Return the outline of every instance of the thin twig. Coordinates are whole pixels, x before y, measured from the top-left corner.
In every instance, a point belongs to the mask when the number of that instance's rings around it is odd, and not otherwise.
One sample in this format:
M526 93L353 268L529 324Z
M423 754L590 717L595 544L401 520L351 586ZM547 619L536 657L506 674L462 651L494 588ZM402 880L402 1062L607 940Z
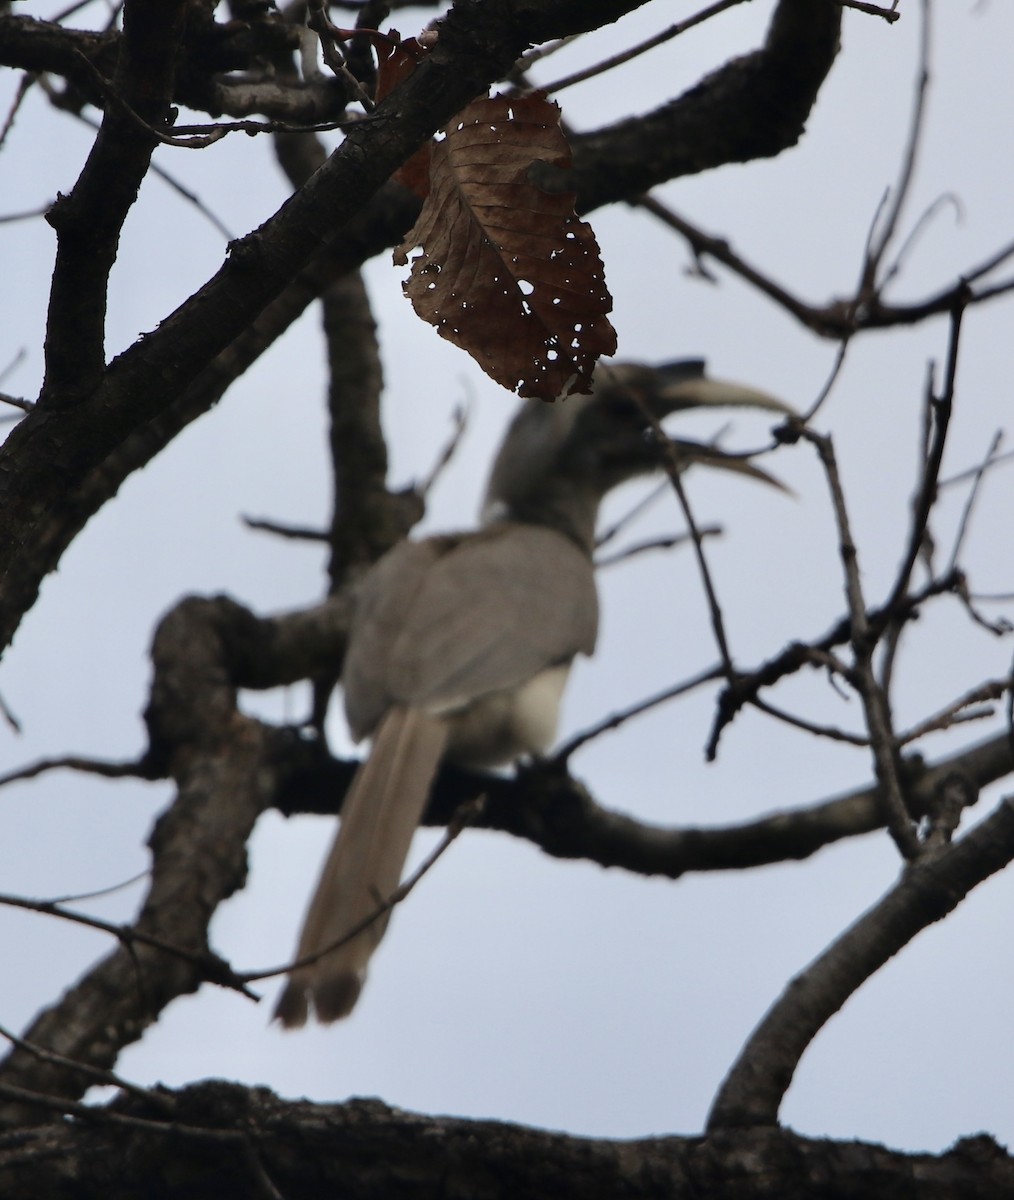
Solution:
M243 515L241 519L244 525L251 530L267 532L287 539L327 543L329 539L327 531L309 527L293 526L286 525L265 519Z
M851 342L851 335L846 331L841 337L835 359L827 379L811 406L800 419L804 424L810 422L823 406L829 396L843 369L848 349Z
M298 133L340 130L375 118L359 115L353 118L305 125L296 125L281 121L263 121L245 120L175 127L172 133L166 133L147 122L126 102L88 58L79 50L72 48L73 55L84 67L105 100L113 105L136 126L164 145L180 148L197 150L206 149L232 132L242 132L252 135L264 133Z
M169 172L152 160L149 167L150 171L191 204L229 241L233 240L234 234L221 218L201 200L199 196L184 185ZM83 112L75 112L74 117L94 130L100 129L100 124Z
M873 754L875 773L882 790L885 823L901 854L908 860L913 860L922 852L915 828L906 808L900 784L896 743L893 735L888 698L878 684L873 669L873 654L877 639L876 631L871 631L862 590L857 549L851 532L849 518L831 438L806 429L802 435L814 445L824 466L838 530L840 555L844 572L854 664L854 681L862 701Z
M650 195L643 195L628 202L645 209L684 238L695 255L707 255L725 266L795 318L805 327L823 337L839 339L865 329L883 329L901 325L912 325L933 315L949 312L960 298L967 305L977 305L1014 291L1014 278L969 291L971 285L1014 256L1014 242L1006 244L983 261L963 272L960 280L919 301L903 304L888 304L875 294L866 298L860 307L855 298L833 300L822 306L803 301L766 275L733 250L728 240L706 233Z
M909 255L915 248L920 238L927 230L931 221L945 204L951 204L960 220L961 214L960 200L952 193L944 193L929 204L916 221L902 243L890 266L886 269L880 282L881 292L895 278L900 275L904 264Z
M469 412L466 404L455 405L452 415L452 430L425 480L415 490L422 499L426 498L454 457L466 432L469 419Z
M837 727L819 724L793 714L756 696L750 701L754 707L778 720L812 735L861 747L870 747L870 737L847 732Z
M893 610L907 593L914 567L923 546L931 510L937 495L937 487L952 408L957 369L961 327L965 304L959 301L952 309L951 314L948 355L944 388L939 398L930 395L928 399L933 418L933 431L920 485L913 508L913 518L907 549L890 596L884 606L887 611Z
M969 591L966 579L958 573L960 578L955 592L963 604L967 612L974 622L995 636L1006 636L1011 632L1013 627L1008 619L1004 617L991 621L979 612L975 606L974 599Z
M38 78L38 73L26 71L22 74L7 116L0 131L0 148L2 148L14 124L16 117L27 94Z
M34 778L44 773L58 769L68 769L101 776L105 778L136 778L150 780L154 777L145 759L122 761L117 762L80 756L69 755L41 759L0 776L0 787L15 782Z
M669 550L685 544L692 539L690 534L684 533L679 535L662 536L633 543L611 554L595 558L595 570L607 568L629 560L645 553L661 550ZM699 531L701 539L720 536L725 532L721 526L703 526Z
M722 678L724 673L722 665L715 665L680 683L665 689L624 709L616 711L598 723L578 733L560 747L552 757L554 764L564 765L576 751L602 734L618 728L628 721L668 701L690 692L709 682Z
M688 527L707 600L712 628L723 663L724 674L728 680L734 678L736 673L730 651L722 612L703 546L704 536L694 517L681 477L681 473L673 449L669 445L667 457L669 461L669 477L683 512Z
M684 21L675 24L628 49L611 56L598 63L573 73L549 84L540 85L540 90L552 94L612 70L669 41L722 12L744 2L744 0L716 0L716 2Z
M169 1117L177 1111L174 1101L162 1092L154 1091L132 1082L108 1070L69 1058L18 1036L0 1024L0 1037L42 1062L74 1070L85 1075L97 1084L114 1087L131 1094L161 1110Z
M405 900L421 880L436 864L466 827L478 819L485 804L485 794L461 804L448 823L443 837L435 849L412 875L395 889L388 898L380 902L375 910L354 925L339 938L314 953L292 961L282 966L260 971L238 974L237 979L246 984L289 973L300 968L312 965L358 936Z
M907 141L892 200L878 236L873 240L867 257L858 294L864 297L880 291L882 287L877 278L881 262L894 237L914 179L918 151L922 138L930 78L931 36L929 2L923 0L920 34L919 61L914 100Z
M116 894L151 876L151 871L147 868L118 883L86 892L63 895L52 898L52 903L62 906L71 903L78 903L105 897Z
M945 708L899 735L897 739L899 745L906 745L930 733L945 730L957 722L958 715L973 705L981 705L993 700L999 700L1010 691L1012 684L1011 676L1000 680L988 681L974 688ZM989 708L978 712L973 716L965 716L963 720L980 719L993 715L993 710Z
M373 113L375 106L373 100L361 83L348 68L343 48L341 44L342 35L345 31L341 30L330 21L324 0L309 0L306 17L306 25L317 34L325 63L346 85L367 113ZM358 29L356 32L363 33L368 31Z
M599 550L613 540L629 525L642 514L664 494L668 491L669 484L663 480L641 497L611 525L606 527L601 534L596 535L595 549Z
M71 911L54 902L35 900L9 894L0 894L0 904L55 917L111 935L129 950L140 944L176 957L196 967L203 979L239 993L255 1001L259 999L246 985L248 981L235 973L226 961L210 951L194 952L143 932L134 926L114 923L84 914Z
M59 24L63 22L73 15L89 6L95 0L73 0L75 1L52 17L51 20L54 24Z
M725 689L720 696L714 724L706 747L707 761L714 761L722 732L762 688L772 687L785 678L809 666L825 666L855 686L850 669L829 655L834 647L847 644L851 637L850 617L843 617L822 636L810 643L794 642L750 672L741 672L734 683ZM907 596L903 608L890 611L883 608L870 610L867 615L868 627L879 636L892 620L911 620L926 601L941 594L958 593L963 583L959 575L948 575L930 580L922 589Z
M972 484L962 512L948 568L950 572L956 571L959 557L970 525L971 516L986 472L997 460L997 456L1003 437L1003 430L997 430L994 434L984 460L975 471Z
M863 0L839 0L842 6L885 19L889 23L893 23L900 19L901 13L897 11L895 6L888 8Z
M8 363L0 371L0 384L27 358L27 351L23 345L15 353Z
M2 695L0 695L0 714L14 733L21 733L22 729L21 724L13 712L6 703Z
M663 430L657 418L645 401L636 392L633 397L645 418L657 446L662 453L662 463L679 503L690 534L707 601L712 628L723 664L723 673L730 682L736 674L730 651L721 608L703 547L703 535L695 520L681 477L682 471L674 446Z
M940 490L955 486L974 478L981 472L981 467L977 466L966 469L939 481L938 488ZM1010 450L993 455L989 464L991 468L1001 465L1006 465L1014 461L1014 450Z
M0 403L2 403L26 413L31 412L35 406L33 402L24 398L18 397L5 393L0 393Z
M735 253L727 240L707 234L683 218L651 194L644 194L629 202L633 205L643 208L686 239L696 254L707 254L733 271L798 319L806 326L824 334L831 332L832 326L830 319L834 305L823 309L800 300ZM832 328L837 337L841 330L840 313Z

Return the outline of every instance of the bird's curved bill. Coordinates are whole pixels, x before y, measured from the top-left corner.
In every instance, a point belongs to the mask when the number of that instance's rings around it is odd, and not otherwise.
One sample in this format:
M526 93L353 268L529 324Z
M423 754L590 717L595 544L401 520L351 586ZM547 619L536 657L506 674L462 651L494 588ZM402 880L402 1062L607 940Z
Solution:
M675 450L678 463L682 471L696 464L728 471L743 475L774 487L787 494L792 494L792 490L770 473L751 462L751 456L723 451L714 446L685 439L669 438L669 444Z
M702 377L695 379L680 379L663 386L657 395L664 405L671 405L670 412L683 408L706 407L750 407L791 416L797 415L792 407L776 397L753 387L723 380Z

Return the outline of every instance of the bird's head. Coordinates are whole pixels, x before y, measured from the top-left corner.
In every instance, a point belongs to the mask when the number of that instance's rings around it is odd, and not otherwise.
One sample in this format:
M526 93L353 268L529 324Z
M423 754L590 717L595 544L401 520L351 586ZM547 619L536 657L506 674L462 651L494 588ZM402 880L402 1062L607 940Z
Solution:
M709 407L749 407L789 415L792 411L786 404L759 390L706 377L703 360L681 360L654 366L632 363L599 364L592 393L549 404L535 399L522 406L508 430L492 469L484 510L485 520L509 518L542 523L580 525L580 531L571 529L586 543L592 536L599 503L610 489L629 479L661 468L666 450L657 437L656 423L677 411ZM741 456L724 453L715 446L672 437L668 441L682 469L698 461L774 483L774 479Z

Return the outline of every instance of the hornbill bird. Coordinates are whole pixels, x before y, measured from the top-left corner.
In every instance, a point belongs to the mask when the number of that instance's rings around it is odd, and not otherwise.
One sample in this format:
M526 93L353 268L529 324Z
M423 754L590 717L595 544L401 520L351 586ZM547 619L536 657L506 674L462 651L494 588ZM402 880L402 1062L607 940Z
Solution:
M346 718L355 740L370 737L373 744L345 796L338 831L304 920L296 960L319 954L370 917L395 890L440 763L483 769L546 751L555 736L560 701L572 660L595 649L599 613L593 559L596 520L601 501L612 488L638 475L656 471L670 452L680 470L697 461L774 481L747 461L703 444L675 439L660 445L652 424L679 410L705 406L747 406L787 413L786 405L756 390L707 378L701 360L650 366L629 363L599 364L592 394L550 404L535 399L521 406L494 460L479 530L401 542L371 568L359 587L342 674ZM386 914L317 960L292 970L274 1013L285 1027L302 1026L311 1008L323 1023L348 1015L361 992L369 959L386 929Z

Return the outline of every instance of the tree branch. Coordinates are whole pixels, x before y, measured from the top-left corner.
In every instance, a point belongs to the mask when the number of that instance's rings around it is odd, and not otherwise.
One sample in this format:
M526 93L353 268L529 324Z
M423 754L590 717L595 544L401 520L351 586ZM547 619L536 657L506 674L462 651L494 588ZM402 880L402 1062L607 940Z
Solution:
M863 983L927 926L949 915L973 888L1014 859L1014 799L1006 799L984 820L960 840L908 865L897 884L793 981L758 1026L726 1078L714 1102L707 1126L709 1131L746 1126L776 1124L779 1108L802 1054L825 1023Z
M990 1138L965 1139L944 1155L902 1154L871 1143L817 1140L774 1129L728 1131L708 1137L656 1137L633 1140L588 1139L499 1122L425 1116L388 1107L379 1100L355 1100L337 1106L281 1101L264 1087L248 1089L216 1080L159 1095L172 1104L173 1117L142 1095L120 1096L112 1106L74 1112L74 1120L50 1117L47 1124L0 1145L0 1187L6 1200L29 1200L71 1192L82 1200L125 1200L166 1194L166 1180L178 1181L190 1200L245 1200L264 1194L265 1179L276 1194L294 1198L355 1195L358 1200L422 1200L441 1194L493 1200L616 1200L813 1200L817 1179L821 1200L892 1200L912 1193L912 1180L918 1181L919 1200L951 1200L958 1196L987 1200L1007 1200L1014 1189L1014 1161Z
M133 113L152 125L164 124L172 94L176 54L186 6L183 0L153 6L126 0L117 69L111 85L122 103L109 106L92 150L71 193L58 199L46 217L57 232L57 252L50 297L45 350L46 376L39 402L40 411L79 403L100 383L105 366L104 343L108 277L117 256L121 228L148 168L157 140L132 118Z

